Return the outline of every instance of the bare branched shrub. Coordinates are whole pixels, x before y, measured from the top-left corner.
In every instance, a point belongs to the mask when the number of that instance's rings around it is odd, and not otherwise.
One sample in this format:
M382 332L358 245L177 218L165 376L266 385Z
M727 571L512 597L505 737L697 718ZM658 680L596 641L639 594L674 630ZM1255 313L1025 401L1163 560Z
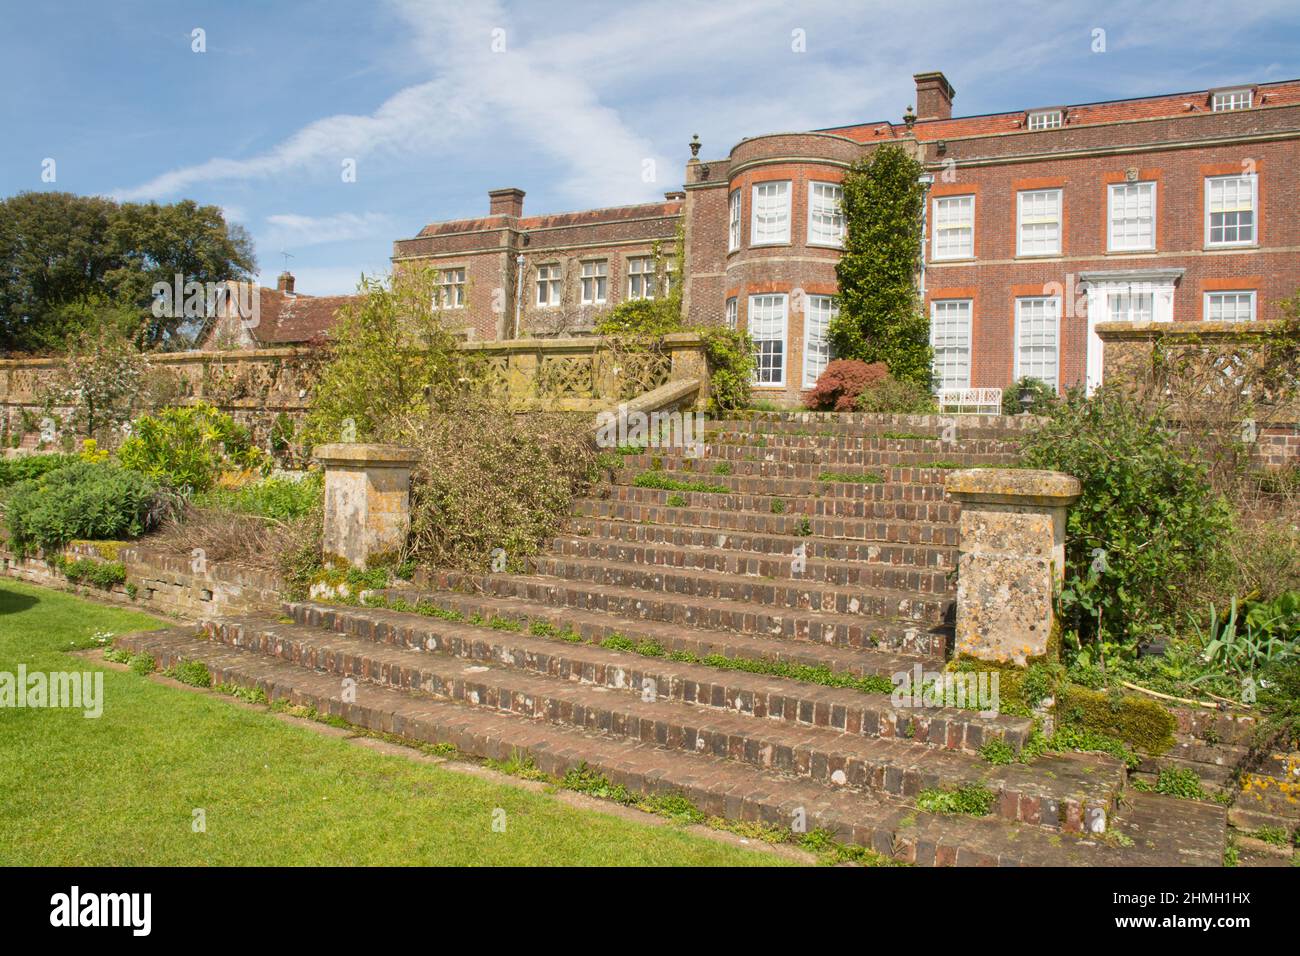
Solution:
M569 512L573 497L594 478L596 453L590 416L559 413L512 414L500 401L477 393L448 396L437 409L392 422L384 438L417 448L421 459L412 477L412 518L407 554L422 564L471 570L488 569L498 548L504 553L510 567L519 568L521 556L537 552Z
M146 546L189 558L196 549L202 549L205 560L214 562L235 561L245 566L280 573L293 589L305 586L306 578L320 562L322 525L322 516L319 511L295 520L284 522L259 516L234 513L225 509L196 507L191 504L142 541Z

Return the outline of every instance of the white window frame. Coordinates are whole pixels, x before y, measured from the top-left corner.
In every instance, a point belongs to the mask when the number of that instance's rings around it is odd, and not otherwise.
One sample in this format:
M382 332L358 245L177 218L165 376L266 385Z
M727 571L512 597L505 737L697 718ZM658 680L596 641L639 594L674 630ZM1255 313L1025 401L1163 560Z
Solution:
M807 245L842 248L845 232L845 220L842 207L843 197L843 186L839 183L819 181L809 182L808 204Z
M1154 290L1136 284L1126 289L1118 285L1105 291L1106 321L1115 322L1148 323L1155 321L1158 307L1156 294ZM1115 308L1118 301L1119 309Z
M1046 188L1044 189L1025 190L1017 192L1017 225L1016 232L1018 257L1045 257L1062 255L1063 217L1063 190L1059 188ZM1024 233L1026 225L1055 223L1055 248L1029 252L1024 250ZM1054 196L1054 215L1050 219L1046 215L1039 217L1033 224L1025 221L1025 203L1027 198L1032 196Z
M1018 381L1027 374L1022 370L1022 332L1023 312L1026 306L1032 303L1051 303L1054 310L1054 360L1055 378L1051 382L1038 376L1033 376L1050 385L1059 394L1060 390L1061 340L1060 332L1061 324L1061 298L1054 296L1034 296L1032 297L1019 297L1015 301L1014 380Z
M536 304L538 308L556 308L560 306L562 293L562 266L558 263L545 263L537 265L536 280Z
M941 261L975 259L975 244L976 198L974 194L951 195L933 198L932 219L934 224L931 261ZM969 243L963 243L961 250L956 253L940 254L941 238L945 232L965 231L969 229ZM969 204L969 222L956 225L946 224L940 210L960 208L964 204Z
M933 352L932 377L938 389L969 389L970 385L973 354L972 345L973 315L973 299L936 299L931 302L930 342ZM950 379L941 374L940 352L950 350L958 352L964 351L965 376L960 380ZM942 321L950 321L953 317L950 313L954 313L959 326L956 345L941 343L938 330ZM962 363L959 359L956 363L944 362L942 367L961 367Z
M1253 107L1253 88L1238 88L1237 89L1223 90L1212 93L1211 98L1211 106L1212 112L1225 112L1249 109Z
M1047 109L1027 112L1026 127L1029 131L1038 131L1061 128L1064 122L1063 111L1059 109Z
M1158 199L1158 183L1154 181L1142 181L1130 182L1111 183L1108 188L1107 215L1107 250L1112 252L1155 251L1157 243ZM1121 245L1116 240L1116 222L1123 224L1135 220L1141 222L1141 217L1125 217L1121 219L1116 216L1117 204L1117 196L1122 195L1130 190L1146 188L1150 193L1150 243L1143 245Z
M608 260L586 260L581 262L580 276L581 294L581 305L595 305L607 303L608 287Z
M735 330L738 324L738 297L733 296L726 299L724 308L725 322L728 329Z
M788 297L785 293L751 295L748 302L747 313L747 330L756 350L754 376L752 384L759 387L784 387L786 383L788 360ZM780 342L779 379L764 381L760 377L763 367L760 361L763 343ZM766 329L761 329L756 325L760 321L769 321L763 314L764 309L779 307L779 335L768 335Z
M656 296L655 260L653 256L634 256L627 259L627 299L631 301L640 300L653 300Z
M438 283L439 295L439 307L443 309L460 309L466 306L465 290L466 271L465 267L454 267L441 270Z
M788 245L791 241L791 212L792 180L773 180L753 184L752 195L750 246ZM760 229L760 214L769 208L776 208L780 218L773 221L778 225L784 225L783 233L770 235ZM779 201L775 207L765 202L767 192L778 198L784 197L783 208Z
M1204 189L1204 206L1205 210L1204 227L1205 247L1210 248L1227 248L1248 247L1257 246L1260 222L1257 173L1241 173L1228 175L1206 177ZM1212 225L1211 196L1213 184L1226 182L1230 180L1249 180L1251 187L1251 236L1249 240L1211 241Z
M828 295L806 295L804 302L803 389L812 388L831 359L831 345L829 337L829 326L839 312L838 298ZM821 361L822 354L826 360Z
M1243 289L1237 290L1226 289L1222 290L1206 291L1203 298L1203 318L1207 321L1233 321L1237 322L1248 321L1254 322L1257 317L1257 298L1256 291ZM1244 319L1214 319L1211 315L1212 308L1211 306L1212 300L1225 298L1230 296L1236 298L1246 297L1249 304L1249 315Z
M738 251L741 246L741 240L742 190L738 188L731 191L729 198L729 215L728 252Z

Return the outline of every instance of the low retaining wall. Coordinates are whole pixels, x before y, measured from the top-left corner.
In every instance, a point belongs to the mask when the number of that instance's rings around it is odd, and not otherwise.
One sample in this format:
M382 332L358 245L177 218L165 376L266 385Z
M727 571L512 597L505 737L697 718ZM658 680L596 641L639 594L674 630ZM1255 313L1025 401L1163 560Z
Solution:
M83 542L69 545L62 554L69 559L86 559L103 563L119 560L125 567L126 581L108 588L70 582L56 566L43 558L19 558L7 549L0 549L0 561L6 576L43 586L66 590L129 606L145 612L191 620L277 609L283 599L283 581L273 572L242 566L234 562L204 562L138 545L120 545L114 542Z

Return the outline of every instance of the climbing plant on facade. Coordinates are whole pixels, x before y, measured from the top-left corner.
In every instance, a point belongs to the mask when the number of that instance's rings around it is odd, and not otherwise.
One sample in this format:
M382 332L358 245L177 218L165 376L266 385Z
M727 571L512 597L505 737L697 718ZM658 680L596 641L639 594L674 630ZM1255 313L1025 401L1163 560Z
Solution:
M855 163L844 178L842 206L846 223L845 249L836 267L840 302L839 315L830 323L829 334L837 357L886 363L893 378L925 385L930 383L932 350L930 345L928 319L922 314L916 274L921 250L924 189L919 180L924 168L900 146L890 143L876 148L869 157Z

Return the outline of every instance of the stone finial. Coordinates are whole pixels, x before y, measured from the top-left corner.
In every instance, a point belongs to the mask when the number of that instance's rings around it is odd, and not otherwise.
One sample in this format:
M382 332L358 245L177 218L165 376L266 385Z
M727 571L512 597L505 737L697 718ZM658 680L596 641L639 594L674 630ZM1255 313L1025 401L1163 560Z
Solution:
M1079 499L1081 488L1076 478L1059 472L1009 469L971 469L949 473L944 489L962 505L957 579L956 652L960 655L1024 666L1031 660L1047 656L1053 625L1053 595L1064 574L1065 521L1068 507Z
M325 483L323 553L326 560L342 558L355 567L364 568L376 556L396 556L404 546L409 523L409 489L411 472L419 457L415 449L397 445L362 443L336 443L316 446L312 456L325 467Z
M691 152L692 158L698 158L699 153L702 145L700 140L698 134L693 134L689 147Z

